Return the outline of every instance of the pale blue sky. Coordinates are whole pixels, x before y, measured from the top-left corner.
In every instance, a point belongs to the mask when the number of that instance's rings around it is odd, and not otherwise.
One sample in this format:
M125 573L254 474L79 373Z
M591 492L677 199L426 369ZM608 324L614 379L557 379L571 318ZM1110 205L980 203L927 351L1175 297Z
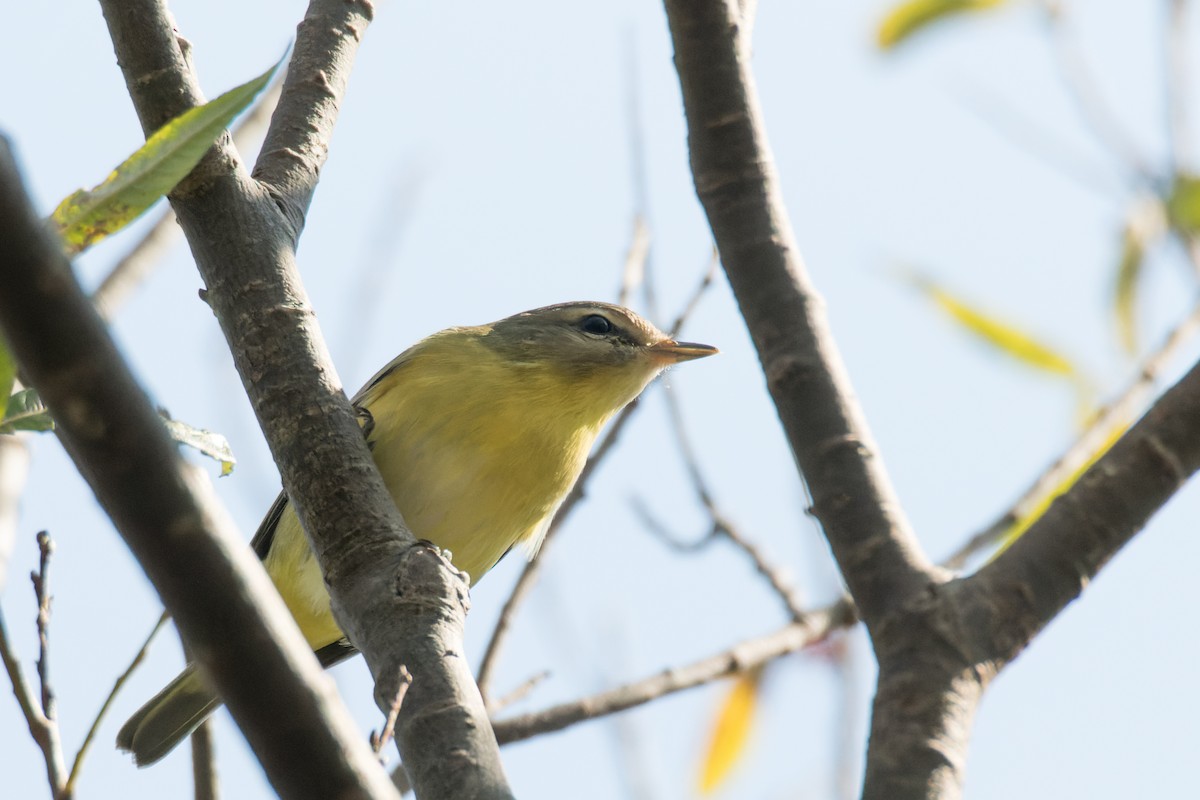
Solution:
M1127 379L1107 310L1119 223L1131 199L1064 92L1038 16L1029 5L943 29L889 57L873 50L873 27L886 2L803 3L762 0L755 37L762 103L794 226L890 473L923 544L938 558L996 515L1071 439L1075 408L1070 390L992 357L893 277L896 266L914 266L1069 352L1109 390ZM635 42L658 291L671 316L700 276L711 244L687 171L682 110L662 8L630 0L588 6L539 0L524 4L376 4L300 250L301 270L348 389L413 341L446 325L480 323L553 301L614 298L633 213L627 105L627 43ZM1192 790L1200 691L1194 679L1198 494L1189 486L990 690L979 715L966 779L969 798L1182 796ZM517 626L497 679L500 692L547 668L553 676L519 708L528 711L709 654L782 623L781 611L742 558L723 546L685 559L663 550L628 509L639 494L686 535L701 531L657 396L650 398L550 555L545 577ZM52 659L67 752L72 755L102 698L160 611L153 592L51 436L34 441L34 466L3 610L27 660L34 654L32 597L25 576L35 563L33 532L48 528L57 541ZM0 128L13 137L36 198L46 212L69 191L98 181L142 140L96 3L65 0L55 4L12 4L0 33ZM688 326L686 337L718 345L724 354L671 372L707 474L726 512L788 569L814 601L830 597L836 584L824 542L803 512L805 500L729 290L721 280ZM241 462L217 487L248 538L279 484L209 310L195 297L200 280L182 243L116 320L117 336L155 401L177 418L227 434ZM624 716L504 749L505 766L520 798L627 797L616 735L631 737L654 798L691 798L698 759L721 687L705 687ZM772 668L753 746L723 796L745 798L831 798L840 697L829 667L809 657L791 657ZM1105 2L1074 3L1084 55L1148 161L1165 161L1160 4ZM209 97L262 72L288 44L304 3L178 0L171 4ZM189 791L186 749L142 772L110 747L119 722L179 668L178 647L164 637L105 725L80 784L81 797L152 797ZM1009 107L1034 120L1113 188L1107 193L1074 182L1019 148L977 110L1011 118ZM44 796L44 771L12 700L0 700L0 751L10 797ZM1144 341L1156 341L1195 293L1179 264L1164 258L1152 270L1142 308ZM271 792L224 711L218 716L220 772L228 797L263 798ZM510 558L476 588L467 633L474 662L520 565ZM337 669L338 682L364 731L379 724L361 661ZM98 247L79 263L82 280L93 286L136 237L133 233ZM862 732L873 665L860 663L852 724Z

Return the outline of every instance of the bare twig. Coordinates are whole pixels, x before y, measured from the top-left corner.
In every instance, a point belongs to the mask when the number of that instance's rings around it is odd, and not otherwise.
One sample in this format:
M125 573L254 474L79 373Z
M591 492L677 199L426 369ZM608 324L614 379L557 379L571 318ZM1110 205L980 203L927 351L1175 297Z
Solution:
M1140 154L1126 130L1101 93L1071 33L1066 28L1065 13L1060 4L1042 0L1054 55L1057 61L1062 79L1082 119L1097 140L1108 148L1119 161L1122 167L1133 174L1134 178L1143 183L1156 184L1156 176L1154 171Z
M705 271L690 297L672 323L667 332L673 338L679 335L687 321L691 318L704 295L711 287L716 277L720 265L719 254L715 246L711 252L711 256L707 264Z
M49 563L55 548L53 541L45 530L36 535L39 552L39 568L31 576L38 607L36 624L39 644L39 655L36 663L40 685L42 710L48 719L57 720L56 701L50 678L49 655L49 630L52 597L49 586Z
M477 684L487 703L493 673L505 639L518 609L528 595L538 577L548 546L553 540L567 518L586 493L585 488L591 475L616 443L624 427L641 403L640 397L627 405L614 419L604 437L588 459L579 477L553 518L538 551L525 566L503 607L484 653L477 675Z
M1110 196L1116 191L1123 190L1121 183L1106 175L1107 167L1102 164L1094 163L1080 154L1078 147L1060 139L1038 120L1027 115L1016 105L986 87L974 86L959 95L964 107L1016 148L1042 163L1083 188Z
M526 715L498 721L494 725L498 740L504 744L559 730L584 720L594 719L629 709L664 696L763 665L779 657L823 640L832 632L855 622L853 606L844 599L827 608L811 611L802 623L792 623L770 634L744 641L718 654L684 666L667 669L650 677L578 700Z
M489 704L489 711L494 714L503 709L518 702L527 696L550 675L550 671L542 671L531 676L506 694Z
M1161 373L1181 348L1200 328L1200 301L1197 301L1189 315L1167 335L1160 347L1145 358L1135 379L1118 397L1098 411L1094 420L1083 434L1019 497L1017 501L989 525L976 533L941 563L948 569L961 570L972 556L996 544L1013 525L1037 508L1051 495L1060 490L1064 481L1079 470L1118 429L1129 424L1139 407L1143 405Z
M386 717L384 726L378 735L372 734L372 747L377 757L381 756L383 749L391 740L394 734L395 726L407 692L413 681L413 676L406 667L401 666L399 676L396 685L396 691L390 708Z
M711 526L706 534L691 541L686 541L676 535L652 513L641 498L634 498L633 509L649 530L673 549L682 552L696 552L703 549L720 538L727 540L751 559L756 569L768 582L773 591L783 604L786 612L796 622L802 622L807 613L799 593L783 573L782 569L770 561L756 544L750 541L713 505L705 502L705 507L710 516Z
M28 726L31 736L42 752L52 797L58 800L65 797L66 775L65 760L63 756L57 721L44 713L34 689L25 677L8 636L2 611L0 614L0 655L13 688L13 692Z
M204 721L190 736L194 793L195 800L219 800L219 786L216 769L215 740L211 718Z
M67 782L68 791L73 794L86 756L105 716L120 691L135 671L143 662L153 641L170 617L167 612L163 612L153 628L128 666L117 679L93 720L75 757Z
M649 230L643 217L639 213L634 220L633 233L622 271L622 277L617 300L619 305L628 306L633 293L639 288L644 288L646 284L646 269L650 248L650 239Z

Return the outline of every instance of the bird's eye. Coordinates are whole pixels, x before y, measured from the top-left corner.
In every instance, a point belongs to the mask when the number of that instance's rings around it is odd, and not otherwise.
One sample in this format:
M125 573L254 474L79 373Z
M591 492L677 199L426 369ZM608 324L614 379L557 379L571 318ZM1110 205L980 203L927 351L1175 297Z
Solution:
M580 321L579 325L582 330L588 333L598 335L602 335L610 333L613 329L612 323L605 317L597 314L593 314L585 317Z

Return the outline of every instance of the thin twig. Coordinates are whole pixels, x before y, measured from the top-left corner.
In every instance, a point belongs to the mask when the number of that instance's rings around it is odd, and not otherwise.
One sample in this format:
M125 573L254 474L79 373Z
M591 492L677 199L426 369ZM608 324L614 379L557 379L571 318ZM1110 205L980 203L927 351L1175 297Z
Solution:
M512 690L489 705L489 711L493 714L518 702L527 696L550 675L550 671L542 671L528 678Z
M977 85L959 94L963 106L1015 148L1044 164L1083 188L1110 196L1116 191L1123 191L1124 187L1104 175L1106 168L1103 164L1093 163L1081 154L1078 147L1060 139L1039 120L1025 114L1020 108L989 88Z
M487 704L491 679L505 638L515 616L516 611L527 596L538 576L548 547L566 519L586 493L586 485L591 475L616 443L625 425L639 406L641 400L635 399L615 417L603 439L588 459L575 484L557 511L537 552L525 566L502 609L483 656L477 678L479 689Z
M25 677L7 634L2 613L0 613L0 655L32 737L42 751L52 797L56 800L64 800L70 796L53 691L49 678L49 660L48 637L50 614L50 598L48 576L49 561L53 551L53 543L46 531L37 533L39 552L39 568L31 574L38 608L36 624L39 642L39 654L37 668L40 684L40 699Z
M622 271L622 276L617 303L623 306L629 305L632 294L639 288L644 286L646 278L646 266L650 248L650 237L648 228L643 217L639 214L634 219L633 233Z
M49 576L48 571L50 559L55 549L53 541L45 530L36 535L39 552L39 569L31 575L38 607L36 622L39 645L39 656L36 662L41 691L41 703L43 712L50 720L57 720L56 700L50 678L49 655L49 629L52 596L50 592Z
M1169 0L1170 9L1166 16L1164 33L1166 61L1165 81L1171 166L1172 172L1178 174L1189 170L1191 153L1190 96L1191 85L1189 64L1190 60L1187 31L1189 5L1188 0Z
M775 659L822 641L833 632L853 624L856 618L853 606L846 598L828 607L808 612L803 623L792 623L770 634L744 641L718 654L687 665L667 669L646 678L587 697L530 714L495 722L494 727L499 743L504 744L559 730L581 721L598 718L650 702L661 697L766 664Z
M1200 301L1197 301L1189 315L1167 335L1161 346L1144 360L1134 381L1115 399L1097 412L1094 422L1047 470L1043 472L1012 506L986 527L975 534L948 557L942 565L949 569L960 570L972 556L997 543L1011 526L1034 510L1050 495L1059 490L1066 479L1080 469L1117 428L1131 422L1136 409L1143 403L1161 373L1181 347L1200 327Z
M91 724L75 758L67 782L68 792L73 794L85 758L104 718L118 694L135 671L143 662L153 641L170 617L168 613L163 612L131 662L116 680Z
M701 470L699 460L683 419L682 409L676 393L668 389L664 394L675 439L696 496L709 515L712 525L710 537L722 536L750 557L759 573L766 579L795 622L802 622L806 613L803 602L796 590L784 576L781 569L767 558L760 548L741 534L733 522L719 509L708 483ZM701 285L701 291L709 284L716 261L714 257L713 265Z
M57 722L43 713L35 691L26 678L9 640L2 611L0 613L0 655L13 688L14 693L33 739L43 754L52 797L57 798L65 797L66 776L65 761L63 757Z
M372 736L373 749L377 757L381 755L383 750L391 740L394 734L395 725L406 694L413 681L413 677L410 671L403 664L400 668L395 694L385 720L385 724L380 734Z
M686 323L693 315L700 301L714 282L720 266L719 254L715 246L713 246L705 271L690 297L667 331L672 338L677 337Z
M1141 155L1123 126L1102 95L1072 35L1066 30L1065 13L1059 4L1042 0L1053 51L1064 84L1081 118L1098 141L1107 147L1126 169L1142 182L1156 184L1155 173Z
M640 405L640 399L635 399L616 416L602 439L588 459L575 484L555 514L538 551L525 566L502 609L487 645L477 675L477 683L485 703L489 703L490 685L500 652L517 610L528 595L539 574L547 548L567 518L586 493L586 486L592 474L617 442L625 425ZM712 282L712 273L710 269L672 328L671 335L675 335L695 308L699 297Z

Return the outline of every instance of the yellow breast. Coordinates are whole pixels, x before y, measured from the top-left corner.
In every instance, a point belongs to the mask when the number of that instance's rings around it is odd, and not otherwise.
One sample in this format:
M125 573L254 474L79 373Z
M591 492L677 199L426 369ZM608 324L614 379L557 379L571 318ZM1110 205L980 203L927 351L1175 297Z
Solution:
M355 400L371 414L372 426L368 440L385 484L414 535L450 552L453 563L475 582L517 543L535 550L552 516L578 476L598 432L614 412L639 393L653 372L627 378L571 376L536 365L491 364L484 346L460 339L443 348L436 335L399 358L377 376ZM289 508L281 520L265 565L310 643L317 649L342 637L333 621L323 580L293 511Z

